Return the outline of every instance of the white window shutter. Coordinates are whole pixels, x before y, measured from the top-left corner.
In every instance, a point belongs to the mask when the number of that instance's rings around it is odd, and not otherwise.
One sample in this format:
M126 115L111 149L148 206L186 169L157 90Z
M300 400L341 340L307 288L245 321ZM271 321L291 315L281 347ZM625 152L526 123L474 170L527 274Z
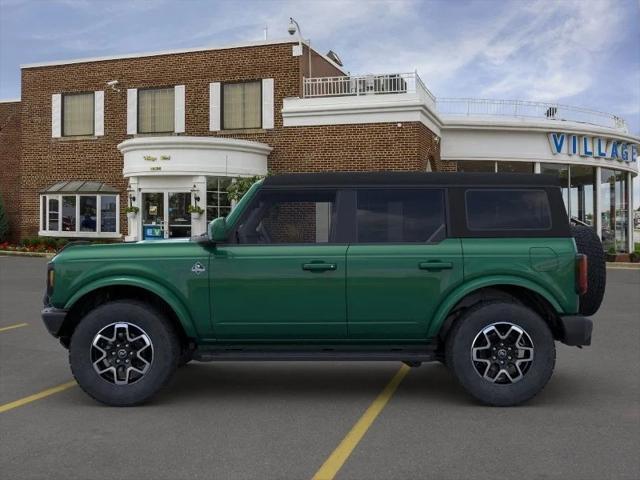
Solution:
M137 134L137 89L127 89L127 134L133 135Z
M94 91L94 136L104 136L104 91Z
M62 94L52 94L52 121L51 125L52 129L52 138L58 138L62 136L62 127L61 123L62 117Z
M270 78L262 79L262 129L274 129L274 79Z
M178 85L174 87L174 129L175 133L185 133L185 85Z
M209 83L209 131L217 131L221 130L221 85L219 82Z

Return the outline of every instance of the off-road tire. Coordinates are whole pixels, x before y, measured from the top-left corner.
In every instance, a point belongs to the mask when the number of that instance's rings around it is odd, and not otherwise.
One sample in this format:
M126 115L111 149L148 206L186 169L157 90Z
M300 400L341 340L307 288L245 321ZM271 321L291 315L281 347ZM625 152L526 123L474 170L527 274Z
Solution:
M174 328L168 320L159 312L142 302L131 300L121 300L103 304L88 313L79 323L72 336L69 351L69 361L73 375L81 388L94 399L111 406L132 406L146 402L169 382L177 367L180 356L180 345ZM100 376L93 366L91 355L92 344L96 335L106 327L117 322L125 322L143 330L151 341L153 350L153 359L145 374L138 380L131 384L117 385Z
M446 364L463 387L474 397L486 405L497 406L514 406L530 400L544 388L553 373L555 362L555 345L552 333L544 320L534 311L518 303L501 300L480 303L471 308L457 320L447 338L445 346ZM479 374L472 360L472 348L474 341L485 328L500 322L510 323L524 330L533 342L533 359L526 372L518 382L505 384L492 383Z
M571 233L575 240L578 252L587 256L588 288L585 294L580 296L579 309L580 314L588 316L595 314L598 310L602 302L604 296L606 283L606 260L602 244L598 236L592 228L580 225L571 225Z

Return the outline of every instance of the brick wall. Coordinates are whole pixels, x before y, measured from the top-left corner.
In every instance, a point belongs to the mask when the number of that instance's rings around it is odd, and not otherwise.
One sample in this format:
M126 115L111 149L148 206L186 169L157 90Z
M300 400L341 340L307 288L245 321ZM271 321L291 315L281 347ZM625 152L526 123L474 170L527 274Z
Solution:
M283 128L281 112L284 97L300 97L302 76L306 70L306 56L292 57L292 43L247 47L32 68L22 69L22 174L19 182L22 211L18 227L20 236L36 235L38 228L38 191L58 181L75 179L103 181L121 190L121 212L126 206L127 181L122 177L123 159L116 145L132 136L126 134L126 118L127 88L143 88L182 85L186 86L186 136L223 136L264 142L274 148L269 158L269 170L274 173L316 171L410 170L425 171L430 158L433 170L439 167L439 147L429 129L417 122L398 124L370 124ZM209 83L240 81L273 77L275 90L275 129L267 130L209 132ZM105 136L92 139L51 139L51 94L91 91L105 90ZM340 71L320 56L314 55L313 75L341 75ZM118 93L106 87L106 81L118 80ZM126 234L126 219L123 212L120 222L122 234Z
M21 157L20 152L21 145L20 141L21 129L20 102L1 102L0 107L0 192L9 221L11 240L16 239L19 231L18 222L18 214L20 206L19 194L20 190Z

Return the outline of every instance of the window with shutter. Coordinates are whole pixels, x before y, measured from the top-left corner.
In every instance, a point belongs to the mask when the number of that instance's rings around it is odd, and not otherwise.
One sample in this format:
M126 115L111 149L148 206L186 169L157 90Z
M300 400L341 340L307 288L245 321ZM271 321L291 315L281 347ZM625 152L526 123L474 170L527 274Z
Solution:
M262 81L255 81L253 82L231 83L223 85L223 98L222 107L223 129L244 129L261 128L262 124Z
M90 136L94 134L94 122L95 116L94 109L95 105L94 92L89 92L85 93L79 93L63 94L62 99L62 136Z
M175 128L175 89L173 88L150 89L139 90L137 94L138 102L138 106L137 110L138 116L137 121L138 133L163 133L174 132Z

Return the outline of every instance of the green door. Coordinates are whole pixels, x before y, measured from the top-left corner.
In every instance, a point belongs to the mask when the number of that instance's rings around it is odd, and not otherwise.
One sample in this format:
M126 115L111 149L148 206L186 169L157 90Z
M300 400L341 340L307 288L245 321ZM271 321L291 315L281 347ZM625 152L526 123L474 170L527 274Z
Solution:
M287 192L263 190L248 208L231 235L232 243L216 246L210 261L211 297L213 321L216 338L241 342L263 341L312 340L344 339L346 335L346 302L345 297L347 244L336 244L336 191L309 191Z
M425 339L428 325L440 299L462 281L463 271L461 243L459 239L447 238L444 191L440 189L365 189L357 191L356 224L356 241L349 247L347 255L347 294L348 336L354 339L389 341L411 341Z

